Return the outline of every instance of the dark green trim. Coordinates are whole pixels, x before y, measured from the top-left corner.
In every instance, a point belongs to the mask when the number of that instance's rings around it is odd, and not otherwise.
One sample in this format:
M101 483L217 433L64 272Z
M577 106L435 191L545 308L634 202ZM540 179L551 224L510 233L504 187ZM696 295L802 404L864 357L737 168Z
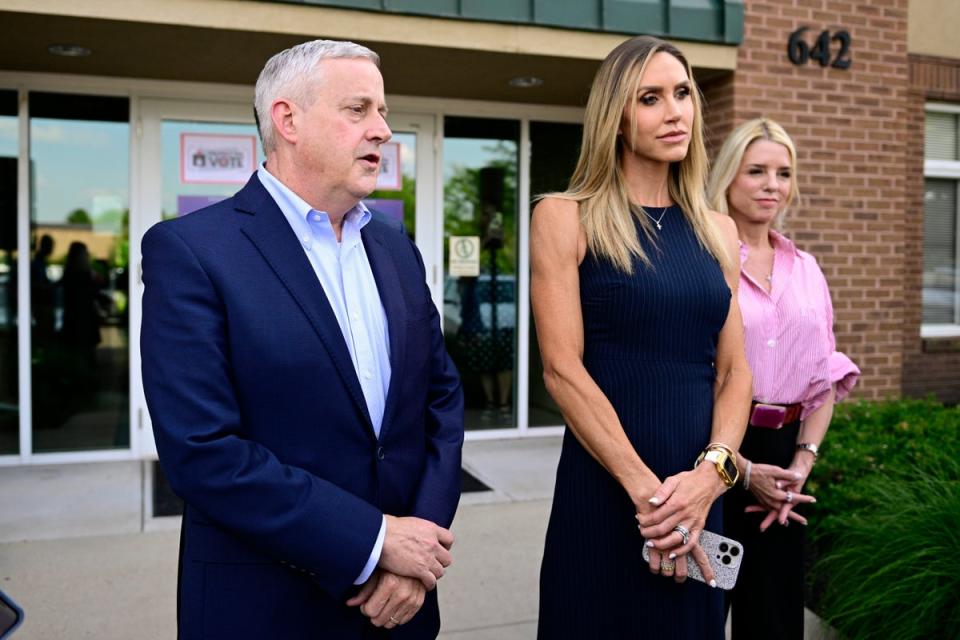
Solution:
M684 40L723 44L739 44L743 37L743 0L265 0L271 2L325 6L390 13L556 27L588 31L654 35ZM362 33L356 39L362 40Z

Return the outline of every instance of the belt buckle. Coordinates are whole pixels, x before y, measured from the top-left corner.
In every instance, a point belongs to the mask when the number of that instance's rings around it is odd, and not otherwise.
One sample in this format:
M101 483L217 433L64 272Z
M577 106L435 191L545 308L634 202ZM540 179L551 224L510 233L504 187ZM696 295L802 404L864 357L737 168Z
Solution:
M786 408L782 406L764 403L756 403L751 412L750 421L750 425L755 427L771 429L779 429L783 426L786 415Z

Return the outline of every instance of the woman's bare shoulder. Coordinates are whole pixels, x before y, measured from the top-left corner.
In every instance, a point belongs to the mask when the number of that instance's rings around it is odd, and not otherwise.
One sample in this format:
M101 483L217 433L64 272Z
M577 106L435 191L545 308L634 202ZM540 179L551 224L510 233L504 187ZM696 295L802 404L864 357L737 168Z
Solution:
M544 196L535 206L534 213L539 212L544 216L548 216L553 219L558 218L576 218L578 214L578 202L572 199L560 196L552 196Z
M562 254L571 254L577 256L577 263L582 259L584 240L579 218L579 206L575 200L561 197L547 196L540 200L534 208L531 225L531 247L534 253L549 248Z
M575 229L579 228L579 211L578 203L574 200L561 197L547 196L542 199L536 204L532 216L532 222L533 232L553 237L554 236L566 237Z
M730 216L712 210L709 211L710 217L719 230L721 231L723 238L727 241L733 240L737 238L737 228L735 222Z

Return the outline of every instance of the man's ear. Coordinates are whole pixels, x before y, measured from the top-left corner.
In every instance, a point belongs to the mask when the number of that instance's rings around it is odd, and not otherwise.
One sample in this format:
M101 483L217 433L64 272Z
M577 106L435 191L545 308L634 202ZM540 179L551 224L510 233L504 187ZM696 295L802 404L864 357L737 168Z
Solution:
M290 100L283 98L277 98L271 105L270 115L272 119L274 130L278 136L290 143L296 143L297 131L295 120L295 115L298 107Z

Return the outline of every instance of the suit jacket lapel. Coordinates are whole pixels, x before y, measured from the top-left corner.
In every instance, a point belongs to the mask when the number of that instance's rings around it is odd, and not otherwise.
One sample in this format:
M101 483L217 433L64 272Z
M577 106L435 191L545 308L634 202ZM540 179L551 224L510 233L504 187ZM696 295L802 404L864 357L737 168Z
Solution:
M401 377L405 354L406 338L407 312L395 263L382 238L374 231L366 231L372 227L368 223L362 235L364 246L377 286L380 298L386 313L388 328L390 351L391 377L380 432L381 440L395 412L398 401L397 397L398 381Z
M311 323L358 407L365 418L365 423L370 434L374 435L373 427L359 381L339 324L322 287L319 282L292 229L277 205L254 174L249 182L235 197L235 208L239 211L253 215L247 223L242 226L242 231L255 246L296 301Z

